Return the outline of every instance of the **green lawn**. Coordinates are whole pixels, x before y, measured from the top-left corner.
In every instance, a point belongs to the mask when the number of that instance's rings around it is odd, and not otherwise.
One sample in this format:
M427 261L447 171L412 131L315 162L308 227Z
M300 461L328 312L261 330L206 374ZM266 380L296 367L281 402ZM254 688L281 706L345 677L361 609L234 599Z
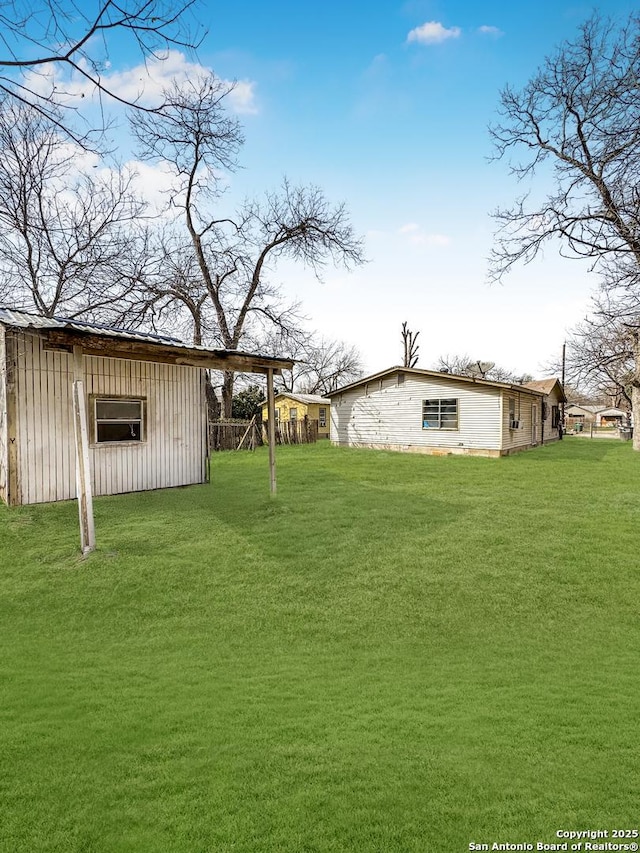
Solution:
M97 552L86 560L79 559L76 503L0 510L0 851L60 852L351 851L462 853L475 843L559 843L556 830L634 828L638 817L640 705L639 457L626 442L570 438L559 444L501 460L429 457L317 446L278 449L278 498L269 499L266 451L216 455L211 485L96 500Z

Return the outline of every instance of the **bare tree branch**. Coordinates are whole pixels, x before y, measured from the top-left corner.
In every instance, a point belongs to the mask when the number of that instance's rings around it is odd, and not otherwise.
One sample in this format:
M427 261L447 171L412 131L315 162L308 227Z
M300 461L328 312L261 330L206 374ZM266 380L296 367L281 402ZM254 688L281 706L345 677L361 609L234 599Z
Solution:
M142 62L151 59L162 60L171 48L195 50L205 36L192 14L197 0L181 0L177 4L162 0L103 0L79 4L56 0L10 0L0 3L0 91L26 106L30 106L70 139L86 147L93 147L92 139L105 132L108 122L104 121L97 127L78 125L84 92L75 95L61 88L54 74L66 71L96 92L101 104L110 100L141 110L158 111L164 104L145 105L138 99L121 96L106 75L113 49L131 48Z
M418 359L418 352L419 346L416 342L420 332L413 333L408 329L407 322L403 322L402 327L403 357L403 366L411 368L416 366Z
M181 215L199 273L199 299L207 293L199 311L215 316L217 338L224 347L235 350L246 340L257 336L255 331L266 323L281 330L292 329L299 320L296 306L284 305L278 286L269 280L281 259L288 258L309 265L319 277L327 262L350 266L363 262L362 244L354 234L344 205L331 206L319 188L311 186L294 187L285 179L278 191L268 193L261 199L248 201L232 216L212 215L220 203L224 185L221 172L236 169L237 154L243 138L239 123L225 112L225 99L233 88L212 76L206 76L181 87L174 85L165 91L163 114L132 114L132 127L138 141L140 157L168 165L178 180L178 190L171 200L171 206ZM230 416L233 393L233 373L224 376L223 399L225 416Z
M600 275L604 293L616 294L609 304L631 329L639 327L640 257L640 18L633 14L622 26L596 13L581 26L575 39L561 45L520 92L506 86L501 95L500 121L491 128L497 159L508 158L514 175L520 180L532 181L540 171L550 170L555 187L541 204L531 203L526 195L511 207L494 213L499 229L491 259L490 276L497 281L517 263L531 261L548 242L555 241L566 257L590 259L594 271ZM635 345L634 410L640 410L640 349ZM591 336L583 330L576 335L586 344ZM640 429L634 437L634 448L640 451Z
M4 286L4 299L19 307L34 310L47 316L59 314L97 318L120 316L137 289L137 281L147 257L143 247L144 237L140 222L143 206L132 191L133 174L118 170L105 170L98 175L83 174L74 163L72 150L37 112L9 100L0 105L0 273Z

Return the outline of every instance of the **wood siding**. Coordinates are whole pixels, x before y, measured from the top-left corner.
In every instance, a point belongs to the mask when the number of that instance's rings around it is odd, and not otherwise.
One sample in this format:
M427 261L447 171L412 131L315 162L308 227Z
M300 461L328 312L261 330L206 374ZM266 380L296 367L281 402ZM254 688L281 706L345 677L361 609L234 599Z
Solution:
M5 335L5 328L0 324L0 500L7 502L8 466L8 435L7 412L7 359Z
M331 422L331 438L334 444L431 453L453 453L497 456L519 451L542 443L542 397L534 392L516 391L442 377L421 377L400 372L370 381L332 397ZM427 399L456 399L458 403L458 429L422 429L422 402ZM509 398L515 399L515 417L520 421L517 429L510 428ZM549 440L550 415L545 428L544 441ZM533 411L537 412L535 436L533 426Z
M541 398L530 393L516 391L504 390L503 395L502 422L502 435L501 452L506 453L526 449L532 446L533 427L532 406L537 406L537 444L541 442ZM509 402L510 398L514 400L515 406L515 416L519 423L519 427L515 429L510 429L510 415Z
M94 496L184 485L205 482L206 427L200 368L122 359L83 356L83 376L87 400L93 395L142 397L146 400L146 429L143 442L96 445L91 435L90 466ZM17 392L16 443L20 502L27 504L76 498L74 435L71 392L74 375L73 355L66 352L44 350L37 334L8 332L17 342Z
M376 447L427 452L442 450L448 452L468 453L490 451L499 453L501 448L501 389L448 380L407 375L400 384L396 374L373 381L332 397L331 418L331 438L334 443L343 445ZM453 398L458 399L458 430L422 429L422 406L424 399Z

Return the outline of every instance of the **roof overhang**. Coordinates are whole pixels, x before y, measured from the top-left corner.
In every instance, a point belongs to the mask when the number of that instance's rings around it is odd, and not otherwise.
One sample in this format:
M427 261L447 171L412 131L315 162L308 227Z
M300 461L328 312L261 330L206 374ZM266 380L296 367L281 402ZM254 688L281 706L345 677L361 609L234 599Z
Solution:
M43 339L45 349L55 350L72 351L75 346L80 347L85 355L107 358L117 358L191 366L200 368L250 373L267 374L270 370L276 373L293 368L294 361L238 351L210 349L166 342L156 342L124 337L123 332L115 336L86 332L76 329L48 329L39 328L34 329Z
M233 350L213 349L202 346L187 345L178 339L167 335L112 327L96 322L40 315L5 307L0 305L0 325L20 331L29 331L40 336L46 349L71 352L75 346L80 348L84 354L98 357L137 360L247 373L279 373L283 370L291 370L294 364L293 360Z

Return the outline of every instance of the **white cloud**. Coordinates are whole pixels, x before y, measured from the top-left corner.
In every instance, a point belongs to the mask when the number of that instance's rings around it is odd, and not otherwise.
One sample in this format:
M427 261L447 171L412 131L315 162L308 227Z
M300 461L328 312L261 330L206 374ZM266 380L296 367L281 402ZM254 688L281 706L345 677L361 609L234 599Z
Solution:
M439 248L444 248L449 246L452 242L451 237L442 234L427 232L416 223L407 223L399 228L397 233L408 240L412 245Z
M235 112L243 114L254 114L258 112L255 100L255 81L245 80L236 81L232 91L228 97L233 106Z
M166 210L169 197L175 196L178 191L178 183L168 165L163 163L153 164L132 160L127 163L127 167L134 175L134 186L138 196L148 202L151 208L151 212L157 215L162 213Z
M478 32L483 35L487 35L496 38L500 37L505 34L498 27L490 25L483 25L478 28Z
M426 22L410 31L407 37L408 43L415 42L422 44L433 44L440 43L453 38L458 38L461 34L461 29L455 26L448 28L444 27L440 22L433 21Z
M211 73L209 69L199 64L190 62L179 51L169 51L164 59L151 61L123 72L116 72L105 79L106 85L120 97L126 100L142 99L145 104L160 100L162 90L172 81L183 82ZM255 82L247 80L236 81L228 97L229 102L233 110L238 113L257 113L255 101ZM231 85L231 81L222 80L223 84Z
M162 91L173 79L180 83L200 76L210 74L211 70L197 63L191 63L180 51L168 51L163 59L154 59L124 71L111 71L101 76L101 85L125 101L149 105L160 101ZM96 103L99 94L95 86L85 77L75 74L69 77L64 73L55 75L55 67L51 66L46 73L31 74L26 83L36 91L47 95L55 85L57 93L65 92L61 99L70 106L76 106L79 99L86 99L87 104ZM250 114L258 112L255 97L255 81L241 80L235 82L227 100L235 113ZM231 81L222 81L222 83L231 85Z

